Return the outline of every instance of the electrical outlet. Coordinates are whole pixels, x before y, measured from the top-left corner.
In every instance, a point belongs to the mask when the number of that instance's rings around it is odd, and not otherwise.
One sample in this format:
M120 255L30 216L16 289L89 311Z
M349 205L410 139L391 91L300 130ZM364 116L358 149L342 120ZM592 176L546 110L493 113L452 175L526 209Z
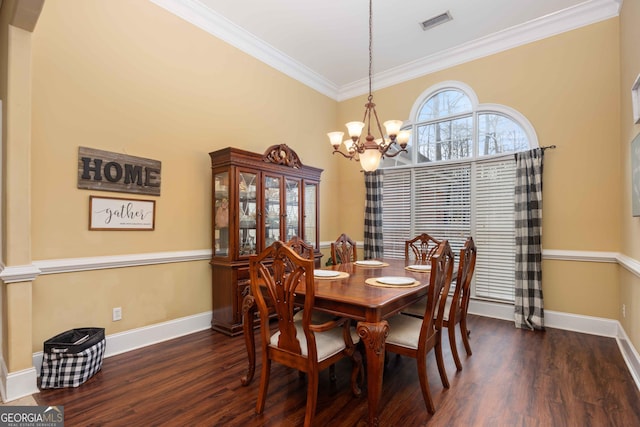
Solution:
M622 312L623 318L626 318L626 305L624 304L622 304Z
M115 307L117 308L113 308L112 319L114 321L118 321L122 319L122 308L120 307Z

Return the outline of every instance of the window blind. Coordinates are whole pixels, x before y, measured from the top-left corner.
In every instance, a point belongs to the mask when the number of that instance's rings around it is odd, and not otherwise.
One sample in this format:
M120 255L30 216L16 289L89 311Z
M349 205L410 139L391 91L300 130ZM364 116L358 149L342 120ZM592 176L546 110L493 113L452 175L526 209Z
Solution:
M414 236L424 232L439 240L448 240L455 255L462 247L467 237L471 235L471 181L470 176L471 167L469 163L458 165L444 165L415 168L414 225Z
M510 158L506 160L477 163L475 174L475 228L474 239L478 249L475 273L475 295L478 297L514 301L515 242L514 211L515 161Z
M457 257L467 237L472 235L478 249L472 295L482 298L510 301L514 299L515 243L513 196L515 181L515 161L511 158L498 160L460 164L431 165L400 170L386 169L384 184L384 215L383 236L386 256L404 258L404 241L424 231L437 239L447 239Z
M404 242L411 237L411 196L412 192L411 177L411 170L405 169L403 170L386 170L384 177L383 208L383 237L384 253L385 257L398 258L404 258Z

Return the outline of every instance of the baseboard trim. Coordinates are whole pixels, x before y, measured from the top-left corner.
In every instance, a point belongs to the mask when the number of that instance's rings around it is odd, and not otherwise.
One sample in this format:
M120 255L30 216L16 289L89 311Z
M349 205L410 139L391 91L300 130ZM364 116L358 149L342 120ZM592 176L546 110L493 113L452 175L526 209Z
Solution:
M169 340L210 328L211 326L212 311L206 312L148 326L106 336L106 345L105 358L113 356ZM34 372L40 373L42 364L43 352L41 351L33 354L33 360Z
M0 394L3 402L8 402L40 392L37 386L37 380L38 376L35 367L28 368L20 371L9 373L5 363L4 359L0 359Z
M635 349L622 326L619 323L618 334L616 338L619 347L626 364L638 388L640 388L640 356Z

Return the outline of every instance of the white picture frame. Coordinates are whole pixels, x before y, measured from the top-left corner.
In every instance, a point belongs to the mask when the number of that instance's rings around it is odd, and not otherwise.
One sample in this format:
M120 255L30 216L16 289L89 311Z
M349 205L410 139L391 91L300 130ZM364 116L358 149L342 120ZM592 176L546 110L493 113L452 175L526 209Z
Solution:
M142 230L151 231L155 229L155 200L150 200L128 199L122 198L95 196L90 196L89 205L89 230Z
M633 120L635 124L640 124L640 73L634 83L631 90L632 100Z

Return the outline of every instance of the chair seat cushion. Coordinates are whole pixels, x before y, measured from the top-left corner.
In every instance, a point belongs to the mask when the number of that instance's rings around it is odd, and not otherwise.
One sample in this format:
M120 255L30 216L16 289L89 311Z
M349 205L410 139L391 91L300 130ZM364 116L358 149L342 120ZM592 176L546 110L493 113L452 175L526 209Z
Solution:
M324 360L338 353L346 348L346 345L343 336L343 331L342 327L337 327L325 332L316 332L315 335L317 350L318 361ZM306 337L301 322L295 322L296 327L297 337L300 343L302 356L308 356ZM271 336L270 341L270 346L277 347L280 332L278 331ZM353 328L351 328L351 337L354 344L359 342L359 337Z
M398 314L388 319L389 327L389 334L386 340L386 343L393 344L417 350L420 332L422 324L422 319L412 316L402 314Z
M427 297L425 297L416 302L402 310L402 313L408 314L419 317L424 317L425 312L426 308Z
M425 297L406 308L402 310L402 313L407 314L414 316L420 317L424 317L426 309L426 302L427 298ZM444 313L443 320L446 321L448 320L450 310L453 298L449 295L446 300Z

